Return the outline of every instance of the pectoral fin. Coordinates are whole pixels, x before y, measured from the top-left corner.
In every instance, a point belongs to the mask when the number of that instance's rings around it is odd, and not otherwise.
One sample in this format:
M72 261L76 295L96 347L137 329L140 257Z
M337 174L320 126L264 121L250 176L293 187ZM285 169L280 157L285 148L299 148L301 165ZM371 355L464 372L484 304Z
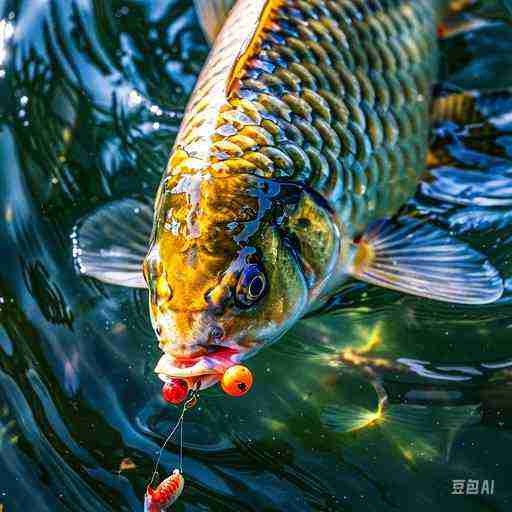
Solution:
M76 225L71 236L73 243L73 255L77 269L83 274L107 283L136 288L147 288L142 269L142 264L147 251L152 229L153 209L149 205L133 199L124 199L107 204L86 217Z
M353 260L349 270L350 274L359 279L373 284L410 294L447 302L466 304L482 304L495 302L503 293L503 282L497 271L484 256L463 242L452 237L441 229L415 219L403 218L396 220L386 220L376 223L355 243Z
M234 4L236 0L194 0L197 13L201 26L209 42L213 43L223 24L231 8Z

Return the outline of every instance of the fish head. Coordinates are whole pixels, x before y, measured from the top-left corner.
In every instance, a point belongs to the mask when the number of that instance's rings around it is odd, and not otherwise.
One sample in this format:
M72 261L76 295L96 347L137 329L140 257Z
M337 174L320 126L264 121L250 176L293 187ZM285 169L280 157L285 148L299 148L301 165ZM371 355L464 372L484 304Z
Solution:
M173 378L193 379L202 376L201 388L217 381L226 369L252 355L264 346L276 340L304 314L308 303L309 290L303 271L294 251L281 232L276 216L276 192L269 183L251 176L243 175L224 177L196 174L174 178L161 193L159 208L164 219L156 224L152 246L145 261L144 270L150 293L150 309L153 326L164 354L155 370L165 382Z

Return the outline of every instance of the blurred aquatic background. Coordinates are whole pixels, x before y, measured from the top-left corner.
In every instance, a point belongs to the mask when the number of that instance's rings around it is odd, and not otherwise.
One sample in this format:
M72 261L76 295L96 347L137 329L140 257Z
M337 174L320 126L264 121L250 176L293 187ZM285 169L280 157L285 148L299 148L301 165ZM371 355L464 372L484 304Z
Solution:
M80 278L74 271L69 236L75 222L98 205L119 197L151 197L165 165L187 101L208 50L190 0L0 0L0 511L139 511L157 451L179 412L160 398L161 383L152 370L160 354L149 324L145 294ZM470 308L430 302L353 283L327 307L332 312L303 321L278 343L249 361L256 383L248 396L235 400L215 388L203 393L198 406L185 417L184 471L187 484L176 511L510 511L512 504L512 223L512 101L504 94L481 106L497 120L491 127L475 122L468 128L450 122L437 130L436 143L451 165L435 171L410 205L483 250L507 278L508 291L497 305ZM467 20L469 30L443 41L443 79L462 88L512 86L512 27L500 1L478 2ZM494 480L494 495L452 495L454 480ZM178 448L173 440L162 458L161 478L177 466ZM378 411L378 393L387 395L387 406ZM466 173L461 181L453 169ZM464 192L464 202L453 199Z

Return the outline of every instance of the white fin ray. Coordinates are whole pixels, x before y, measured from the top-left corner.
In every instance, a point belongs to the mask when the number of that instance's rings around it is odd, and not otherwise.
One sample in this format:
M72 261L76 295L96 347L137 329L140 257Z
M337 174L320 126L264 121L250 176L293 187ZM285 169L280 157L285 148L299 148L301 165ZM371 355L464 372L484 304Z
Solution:
M219 32L230 10L234 4L236 0L194 0L194 2L199 20L204 33L210 44L212 44Z
M441 229L415 219L405 218L398 220L385 220L374 224L356 245L354 261L348 273L360 280L394 290L431 299L462 304L483 304L495 302L503 294L503 281L497 271L485 257L467 244L452 237Z
M80 273L107 283L136 288L147 288L142 269L142 264L147 252L152 229L153 217L153 209L149 205L133 199L124 199L109 203L101 207L80 221L75 227L71 236L73 240L73 255L76 266Z

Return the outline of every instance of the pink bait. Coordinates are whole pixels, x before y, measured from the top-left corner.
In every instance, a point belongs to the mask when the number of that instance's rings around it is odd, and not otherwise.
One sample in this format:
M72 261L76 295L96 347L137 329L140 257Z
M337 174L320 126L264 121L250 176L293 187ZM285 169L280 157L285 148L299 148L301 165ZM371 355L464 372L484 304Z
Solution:
M184 478L178 469L175 469L171 475L164 480L154 490L149 484L146 491L144 506L144 512L160 512L167 509L169 507L177 500L183 491L184 483Z

